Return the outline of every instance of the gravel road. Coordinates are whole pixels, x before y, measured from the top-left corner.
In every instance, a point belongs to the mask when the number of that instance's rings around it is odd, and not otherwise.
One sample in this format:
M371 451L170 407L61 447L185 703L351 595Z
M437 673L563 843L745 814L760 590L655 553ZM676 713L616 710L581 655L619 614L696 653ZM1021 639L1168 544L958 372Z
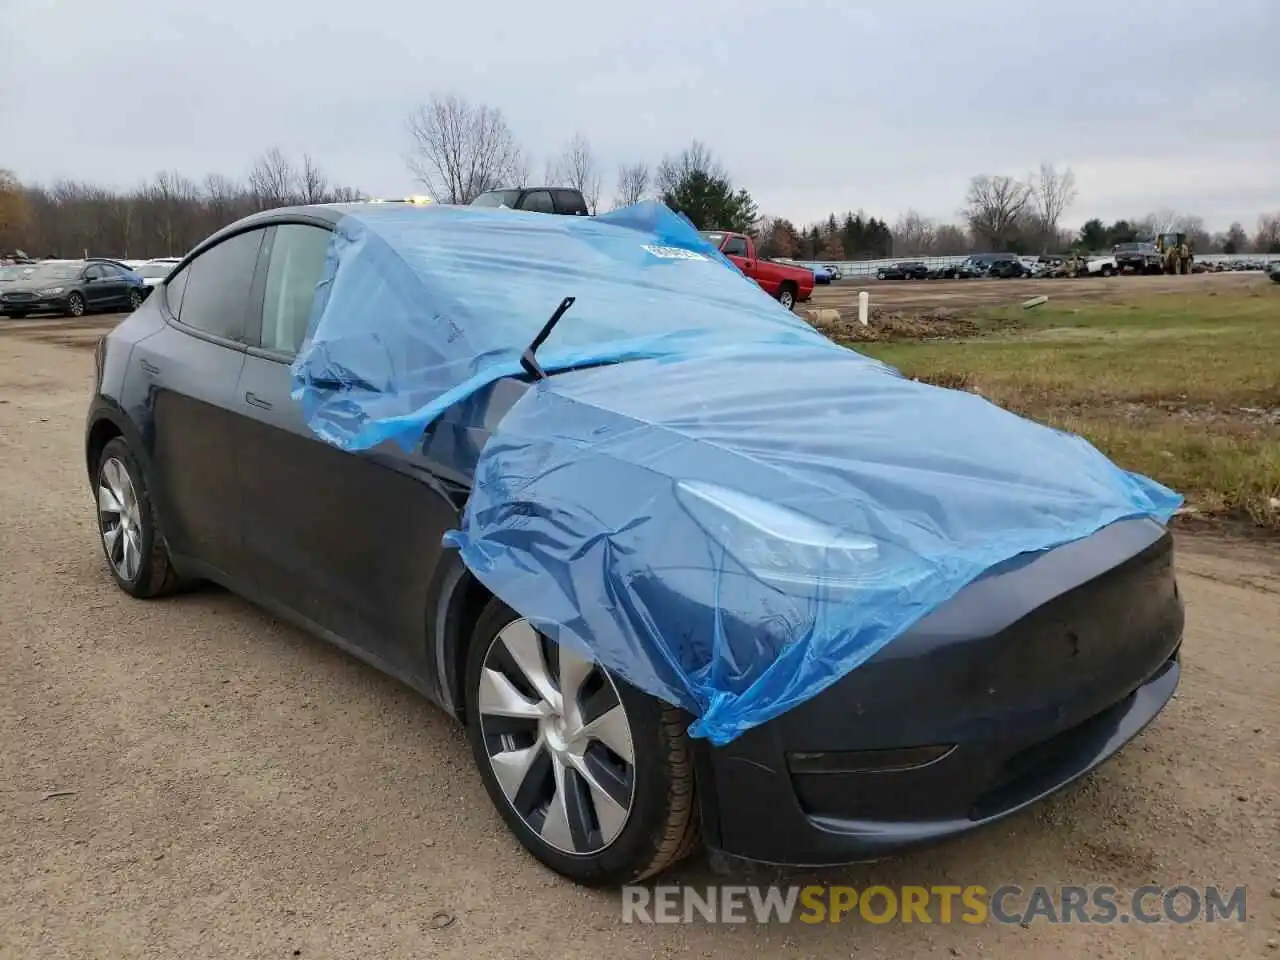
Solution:
M211 589L152 603L132 601L112 586L97 543L82 454L83 417L91 381L92 324L0 321L0 907L0 957L326 958L437 957L446 958L835 957L1278 957L1280 930L1280 558L1267 546L1184 536L1179 560L1188 610L1183 687L1164 715L1116 760L1062 796L977 837L891 862L784 878L847 884L986 884L1247 884L1248 924L1126 926L870 925L854 919L837 926L622 925L619 894L581 891L551 876L518 850L489 806L460 733L449 719L391 680L224 592ZM674 875L688 884L716 882L703 858Z

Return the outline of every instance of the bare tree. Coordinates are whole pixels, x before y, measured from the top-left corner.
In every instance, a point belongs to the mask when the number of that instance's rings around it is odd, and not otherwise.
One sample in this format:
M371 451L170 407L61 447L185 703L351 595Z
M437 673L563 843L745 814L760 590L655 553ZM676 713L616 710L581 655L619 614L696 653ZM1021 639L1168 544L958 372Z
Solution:
M915 256L931 254L936 246L937 234L937 224L913 210L908 210L899 220L893 229L893 250L896 255Z
M636 203L643 199L648 193L651 181L651 174L648 165L642 162L620 165L618 173L616 194L614 203L615 209Z
M1254 251L1258 253L1280 253L1280 213L1261 215L1258 220L1257 231L1253 243Z
M298 179L300 198L303 203L320 203L328 201L329 189L328 179L314 162L309 154L304 154L302 170Z
M249 186L256 199L259 210L290 205L297 196L298 175L293 165L278 148L273 147L256 160L248 175Z
M572 187L581 192L586 200L589 211L594 215L597 211L601 186L601 178L597 163L589 142L582 134L578 132L566 146L558 159L548 163L548 184Z
M1074 173L1069 167L1059 172L1052 163L1042 162L1038 174L1031 179L1031 188L1038 218L1045 237L1055 237L1062 215L1074 203L1077 193Z
M942 256L966 254L970 248L968 237L962 228L954 224L942 224L936 230L933 253Z
M410 171L438 201L454 204L466 204L485 191L514 183L527 175L527 165L501 111L486 105L473 105L454 96L433 98L425 105L419 105L406 121L412 145L405 161Z
M29 217L27 198L22 185L11 171L0 169L0 254L17 246L19 240L27 228Z
M1026 183L1007 176L978 175L971 179L966 199L965 216L974 234L997 248L1007 247L1017 234L1031 199L1031 187Z
M695 140L677 156L664 158L659 165L656 178L656 185L660 193L674 193L683 182L696 175L711 179L727 180L727 172L715 159L708 147L700 141Z

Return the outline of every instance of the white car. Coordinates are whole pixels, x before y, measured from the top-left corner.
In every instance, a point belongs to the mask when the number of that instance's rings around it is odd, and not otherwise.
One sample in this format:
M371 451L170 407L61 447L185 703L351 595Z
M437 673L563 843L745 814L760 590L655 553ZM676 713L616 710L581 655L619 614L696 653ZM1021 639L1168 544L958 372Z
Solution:
M1104 277L1108 277L1118 273L1117 261L1114 255L1097 257L1088 259L1086 264L1087 270L1090 275L1099 275Z
M149 261L142 262L137 266L133 267L134 272L140 276L148 287L154 287L165 279L180 260L179 258L159 258Z

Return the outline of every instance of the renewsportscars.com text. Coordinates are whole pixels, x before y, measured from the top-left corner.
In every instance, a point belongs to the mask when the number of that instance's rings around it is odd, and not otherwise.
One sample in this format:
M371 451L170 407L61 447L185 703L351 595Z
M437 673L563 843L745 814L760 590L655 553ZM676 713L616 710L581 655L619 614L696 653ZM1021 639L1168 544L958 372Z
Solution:
M1246 888L1145 885L1125 894L1114 886L1033 886L1003 885L990 889L982 885L889 886L809 886L711 886L700 888L684 886L627 886L622 891L622 922L627 923L837 923L841 922L943 924L1122 924L1246 922Z

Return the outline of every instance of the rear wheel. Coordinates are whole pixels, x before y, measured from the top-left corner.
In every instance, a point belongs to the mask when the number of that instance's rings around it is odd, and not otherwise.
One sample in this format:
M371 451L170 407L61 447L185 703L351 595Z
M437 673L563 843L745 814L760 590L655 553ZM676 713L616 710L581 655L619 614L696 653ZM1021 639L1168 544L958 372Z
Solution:
M1113 275L1115 271L1109 264L1106 264L1101 267L1100 272L1103 277L1109 277Z
M134 597L147 598L174 592L179 585L142 472L132 452L123 438L117 437L106 444L99 458L95 488L100 539L112 575L120 588Z
M595 886L617 886L657 874L692 851L698 839L691 751L686 731L687 715L613 678L606 669L541 635L511 608L495 598L484 608L468 651L466 705L468 736L487 792L511 832L543 864L575 882Z
M136 311L141 305L143 301L143 295L138 289L131 289L128 296L129 308L132 311Z
M779 289L778 298L779 303L785 308L789 310L794 309L796 298L795 289L792 285L784 283Z

